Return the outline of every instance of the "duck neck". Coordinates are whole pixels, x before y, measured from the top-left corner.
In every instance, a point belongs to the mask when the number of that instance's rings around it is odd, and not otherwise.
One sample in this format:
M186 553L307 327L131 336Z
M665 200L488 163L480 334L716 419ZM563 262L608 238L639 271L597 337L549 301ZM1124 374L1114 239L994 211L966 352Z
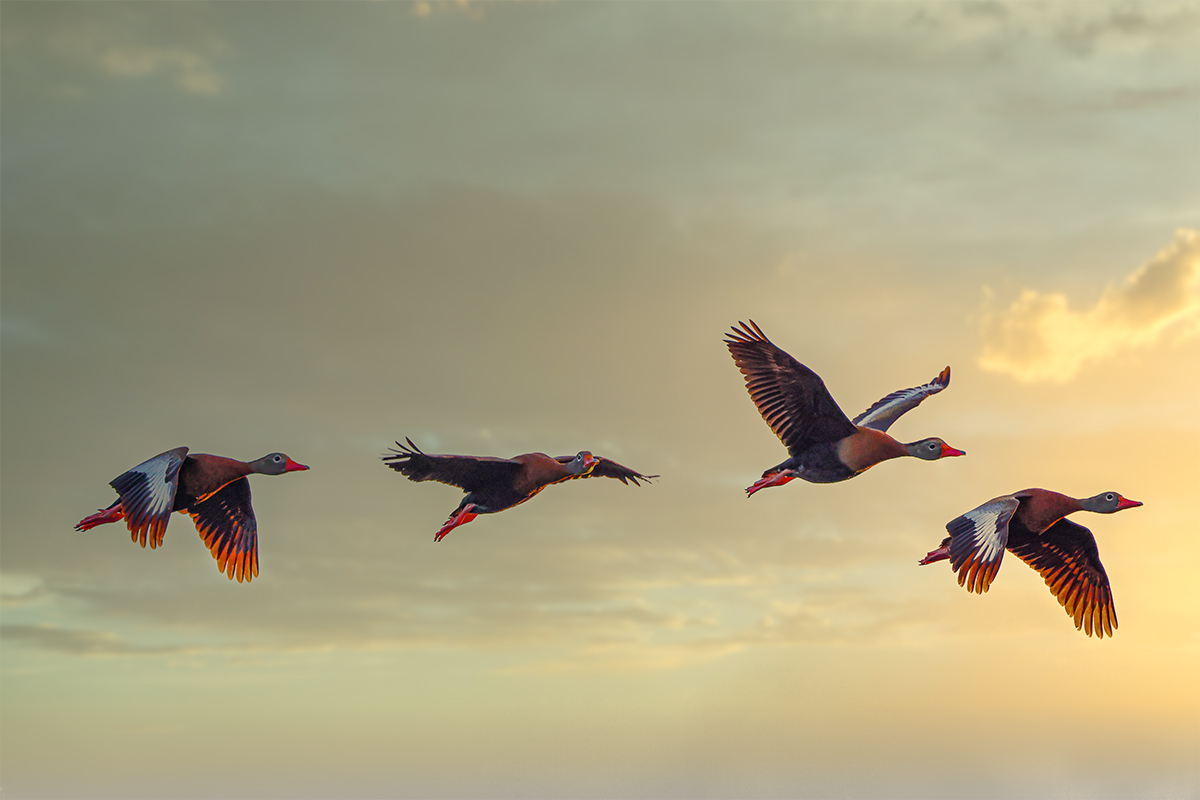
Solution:
M880 462L903 456L909 455L904 445L885 433L871 428L859 427L855 433L841 440L836 447L839 460L856 474Z

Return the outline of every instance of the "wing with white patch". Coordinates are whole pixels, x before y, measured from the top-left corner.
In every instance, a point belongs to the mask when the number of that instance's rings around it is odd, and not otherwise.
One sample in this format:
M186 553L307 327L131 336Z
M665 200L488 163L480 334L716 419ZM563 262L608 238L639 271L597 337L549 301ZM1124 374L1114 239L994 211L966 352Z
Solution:
M950 559L953 570L958 573L958 583L969 591L982 594L986 592L997 572L1003 558L1008 538L1008 525L1019 504L1019 500L1011 495L996 498L964 514L947 524L946 528L950 535Z
M893 392L880 400L852 420L853 424L885 432L901 416L921 403L924 399L945 389L950 382L950 369L948 365L935 379L923 385Z
M144 548L148 541L152 549L162 543L169 518L173 508L177 490L179 470L190 448L180 447L165 452L136 466L109 483L120 495L125 520L132 539Z

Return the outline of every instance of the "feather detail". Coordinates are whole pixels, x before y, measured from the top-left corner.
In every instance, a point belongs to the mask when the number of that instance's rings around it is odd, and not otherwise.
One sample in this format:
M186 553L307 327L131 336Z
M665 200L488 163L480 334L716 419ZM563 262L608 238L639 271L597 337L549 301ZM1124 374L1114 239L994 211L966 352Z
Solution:
M924 399L945 389L950 383L950 369L948 365L940 374L927 384L893 392L882 398L852 420L853 424L885 432L901 416L919 405Z
M1051 592L1074 622L1076 628L1096 637L1111 636L1118 623L1110 583L1100 559L1094 536L1088 528L1064 518L1056 522L1039 535L1022 536L1010 543L1009 549L1042 576Z
M1019 501L1011 496L1003 496L994 499L951 521L945 526L951 537L950 550L951 567L958 575L958 583L969 591L982 594L987 591L1001 564L1009 535L1009 522L1019 506Z
M217 562L218 568L232 580L235 576L239 582L251 580L258 575L257 540L257 526L251 503L249 480L244 477L230 482L203 501L192 505L186 510L192 517L199 534Z
M167 524L175 502L180 469L188 452L188 447L179 447L160 454L142 463L119 476L109 483L120 496L126 524L133 541L155 549L163 540Z

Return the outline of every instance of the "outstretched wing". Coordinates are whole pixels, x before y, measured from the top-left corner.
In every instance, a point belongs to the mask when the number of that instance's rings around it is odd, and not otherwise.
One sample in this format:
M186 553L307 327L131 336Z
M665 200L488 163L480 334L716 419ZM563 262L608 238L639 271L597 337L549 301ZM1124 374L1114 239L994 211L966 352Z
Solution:
M853 424L871 428L884 432L902 415L916 407L926 398L943 390L950 384L950 369L948 365L935 379L924 385L893 392L878 401L852 420Z
M855 433L856 428L832 398L818 375L769 341L751 319L750 324L740 323L741 329L734 327L725 341L737 366L744 375L748 392L763 418L784 444L792 456L798 457L816 443L837 441Z
M258 575L257 544L257 524L252 507L249 481L243 477L230 482L201 502L195 504L187 509L201 537L217 562L219 570L226 573L231 581L235 576L239 582L251 580Z
M969 591L982 594L987 591L999 568L1009 537L1009 524L1019 505L1019 500L1011 495L996 498L956 518L945 526L950 535L950 559L952 568L958 575L958 583Z
M598 462L586 475L571 475L567 479L572 479L590 477L602 477L615 478L627 485L630 481L636 486L640 486L639 480L649 482L653 479L661 476L655 475L645 475L638 472L609 459L597 456ZM563 464L568 464L575 459L575 456L555 456L556 461Z
M189 448L179 447L160 454L140 464L114 479L110 484L120 495L125 520L132 539L144 548L148 542L153 549L162 543L168 521L174 505L178 484L179 469L187 455Z
M1106 634L1111 637L1117 621L1109 579L1100 561L1095 538L1087 528L1063 517L1039 536L1030 535L1010 544L1012 552L1041 574L1051 591L1074 621L1076 628L1101 638Z
M489 457L425 454L406 437L407 445L396 442L398 449L391 448L394 454L381 457L388 467L417 482L431 480L459 487L468 493L496 483L514 481L524 466L515 460Z

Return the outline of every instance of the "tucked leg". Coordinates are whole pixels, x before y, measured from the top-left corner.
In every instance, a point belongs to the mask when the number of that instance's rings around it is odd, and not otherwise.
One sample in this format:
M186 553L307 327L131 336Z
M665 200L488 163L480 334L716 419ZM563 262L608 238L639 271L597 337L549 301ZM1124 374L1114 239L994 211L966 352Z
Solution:
M101 510L87 517L78 523L74 528L78 531L85 531L100 525L118 521L124 519L124 511L120 500L117 500L113 505L106 509Z
M795 475L790 475L782 471L780 472L770 473L766 475L746 489L748 497L753 495L757 491L764 488L776 486L781 486L795 479Z
M922 559L918 563L921 565L925 565L950 558L950 549L949 545L944 545L930 552Z
M476 506L472 503L464 506L457 510L447 521L435 535L435 541L440 541L453 529L474 519L478 514L472 513Z

